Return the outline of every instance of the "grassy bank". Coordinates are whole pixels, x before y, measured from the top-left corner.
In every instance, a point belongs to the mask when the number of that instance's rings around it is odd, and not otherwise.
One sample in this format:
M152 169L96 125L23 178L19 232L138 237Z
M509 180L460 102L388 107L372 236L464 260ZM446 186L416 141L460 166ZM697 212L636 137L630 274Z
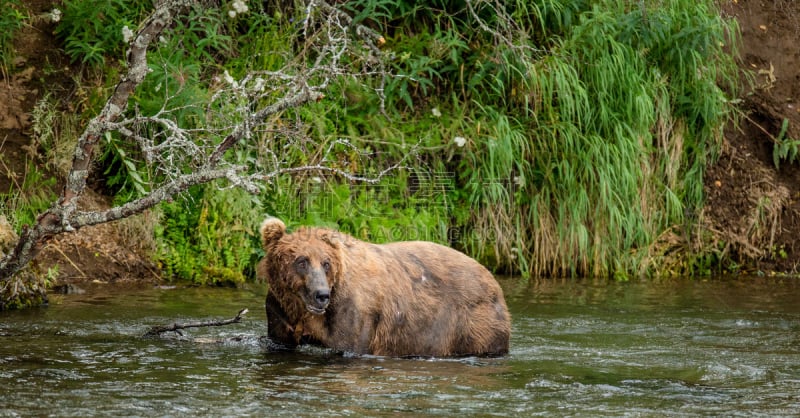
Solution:
M719 150L723 125L731 118L729 98L736 88L734 61L729 51L736 36L735 23L721 18L713 1L560 1L556 0L512 1L502 7L490 2L357 0L341 5L356 21L383 35L382 61L373 65L388 75L355 73L333 80L324 100L274 118L274 129L253 133L252 147L225 156L262 172L274 166L314 165L324 160L353 175L375 178L388 166L400 166L376 183L355 182L329 173L298 173L264 180L260 195L252 196L221 183L195 187L186 198L159 207L161 223L154 230L155 254L170 277L203 283L247 280L261 251L254 230L265 214L281 217L290 227L303 224L332 226L373 242L418 238L445 243L463 250L496 271L523 275L597 275L623 279L637 275L699 272L705 253L689 247L685 235L703 204L703 172ZM270 5L230 16L233 1L217 11L196 10L165 38L150 59L153 71L136 96L139 112L152 115L163 109L165 91L175 92L168 101L181 125L206 129L206 139L214 137L213 128L205 125L204 113L186 104L207 102L228 76L239 81L250 71L274 71L295 58L298 48L316 40L303 38L303 10ZM109 2L89 7L88 2L66 1L57 33L67 54L88 73L113 67L124 51L122 28L139 20L150 2ZM149 192L150 182L163 175L121 137L109 137L97 176L120 203ZM87 94L83 114L91 116L105 95ZM353 69L365 66L352 57ZM37 208L21 204L29 214Z

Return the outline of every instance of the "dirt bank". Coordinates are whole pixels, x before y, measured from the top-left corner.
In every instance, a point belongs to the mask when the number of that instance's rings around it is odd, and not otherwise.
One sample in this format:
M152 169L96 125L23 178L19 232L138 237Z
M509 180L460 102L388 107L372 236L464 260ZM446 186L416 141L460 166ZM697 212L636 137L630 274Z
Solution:
M15 59L7 79L0 79L0 183L0 194L24 188L33 164L47 178L63 178L54 172L59 169L46 164L44 157L33 141L32 113L35 105L46 94L50 94L62 112L78 112L84 98L76 96L75 74L83 69L73 65L58 47L58 43L53 34L54 24L43 17L61 2L50 0L22 1L27 8L30 18L14 38ZM83 228L77 232L62 235L49 242L36 260L42 270L57 266L57 276L60 284L91 280L106 282L127 281L159 281L158 268L150 260L147 243L132 238L131 228L136 222L118 222L109 224ZM81 209L95 209L108 206L110 199L90 190L80 201ZM54 197L61 185L57 183L52 189Z
M800 18L800 1L771 1L739 0L725 2L723 12L737 19L741 32L741 43L739 64L744 76L752 78L752 85L747 86L741 94L740 126L729 126L726 131L724 147L717 163L707 172L705 188L707 201L703 216L706 233L722 244L720 249L746 270L752 271L797 273L800 265L800 184L800 171L796 162L792 164L782 163L776 169L773 157L774 144L779 137L784 120L789 122L785 137L800 139Z

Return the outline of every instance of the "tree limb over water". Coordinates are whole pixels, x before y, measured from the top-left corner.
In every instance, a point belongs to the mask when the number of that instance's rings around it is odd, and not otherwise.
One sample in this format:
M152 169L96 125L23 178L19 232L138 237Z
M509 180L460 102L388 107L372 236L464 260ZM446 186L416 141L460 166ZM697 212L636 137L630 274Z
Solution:
M284 150L296 146L296 133L283 125L274 127L282 112L322 100L329 85L340 77L378 77L381 81L375 91L383 103L382 85L387 75L378 46L386 41L371 29L354 24L347 14L324 2L315 0L307 4L302 31L304 44L295 57L278 71L254 71L235 81L226 71L221 78L219 88L208 103L175 104L178 92L165 90L162 108L153 115L142 115L138 106L129 107L135 92L152 70L147 61L148 48L169 28L192 7L203 7L204 2L189 0L165 0L156 2L156 8L129 40L125 71L102 109L86 126L74 151L72 165L58 199L48 210L38 216L34 225L24 226L16 244L0 261L0 307L4 306L5 289L28 279L14 278L33 260L52 237L84 227L118 220L140 213L184 192L192 186L223 178L233 187L239 187L256 194L263 184L280 175L312 171L342 176L351 181L375 182L400 166L400 162L371 176L350 172L337 163L332 149L312 159L304 166L290 166L280 153L265 147L260 148L267 162L259 165L233 162L225 158L228 151L237 147L255 146L258 134L280 128ZM142 196L108 210L80 211L77 203L85 191L90 170L97 157L98 143L110 139L113 132L141 154L148 169L154 173ZM188 108L206 115L201 128L189 128L181 125L178 113ZM342 146L355 148L341 139Z

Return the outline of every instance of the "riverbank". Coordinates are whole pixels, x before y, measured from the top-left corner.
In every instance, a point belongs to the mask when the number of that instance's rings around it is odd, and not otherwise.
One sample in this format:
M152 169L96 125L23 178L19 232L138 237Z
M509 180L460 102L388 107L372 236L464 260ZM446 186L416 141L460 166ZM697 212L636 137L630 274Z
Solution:
M800 96L800 64L795 52L800 5L794 2L725 1L723 12L738 19L742 34L740 69L754 79L752 87L745 88L739 98L740 125L727 127L719 159L706 172L704 189L706 204L700 208L687 210L686 217L694 227L688 231L669 231L660 238L659 247L664 253L700 251L709 255L697 275L720 271L770 274L796 274L800 265L800 247L795 237L800 236L800 175L796 162L783 161L776 167L774 151L777 141L800 137L798 103ZM69 96L75 108L62 110L77 112L87 98L69 95L101 90L102 85L77 87L75 73L82 71L80 66L70 64L58 47L51 24L39 18L22 29L15 44L17 56L0 98L0 109L3 164L0 168L0 192L21 188L27 182L36 182L58 191L56 179L63 174L52 159L42 157L33 137L31 116L37 103L46 95ZM156 244L144 238L155 221L144 216L126 221L87 228L52 239L37 260L42 271L52 271L58 284L96 280L104 282L161 280L161 267L151 260ZM86 208L109 207L111 200L100 181L80 202ZM24 2L32 16L47 15L56 3L48 1ZM31 178L31 165L36 165L43 178ZM780 136L784 120L788 122L786 132ZM43 189L42 200L50 197Z

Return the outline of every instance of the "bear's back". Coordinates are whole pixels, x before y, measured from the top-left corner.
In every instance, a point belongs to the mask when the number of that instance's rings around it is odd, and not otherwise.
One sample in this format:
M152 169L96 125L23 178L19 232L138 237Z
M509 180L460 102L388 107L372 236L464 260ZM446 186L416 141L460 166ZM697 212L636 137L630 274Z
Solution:
M385 264L385 273L381 275L368 274L364 277L357 271L352 278L356 281L369 281L371 289L361 291L379 295L381 317L372 346L373 353L387 355L453 355L490 354L495 355L507 353L510 333L510 318L501 288L491 273L477 261L454 249L431 242L419 241L408 241L378 245L366 243L366 251L359 253L358 262L370 264L381 263Z

